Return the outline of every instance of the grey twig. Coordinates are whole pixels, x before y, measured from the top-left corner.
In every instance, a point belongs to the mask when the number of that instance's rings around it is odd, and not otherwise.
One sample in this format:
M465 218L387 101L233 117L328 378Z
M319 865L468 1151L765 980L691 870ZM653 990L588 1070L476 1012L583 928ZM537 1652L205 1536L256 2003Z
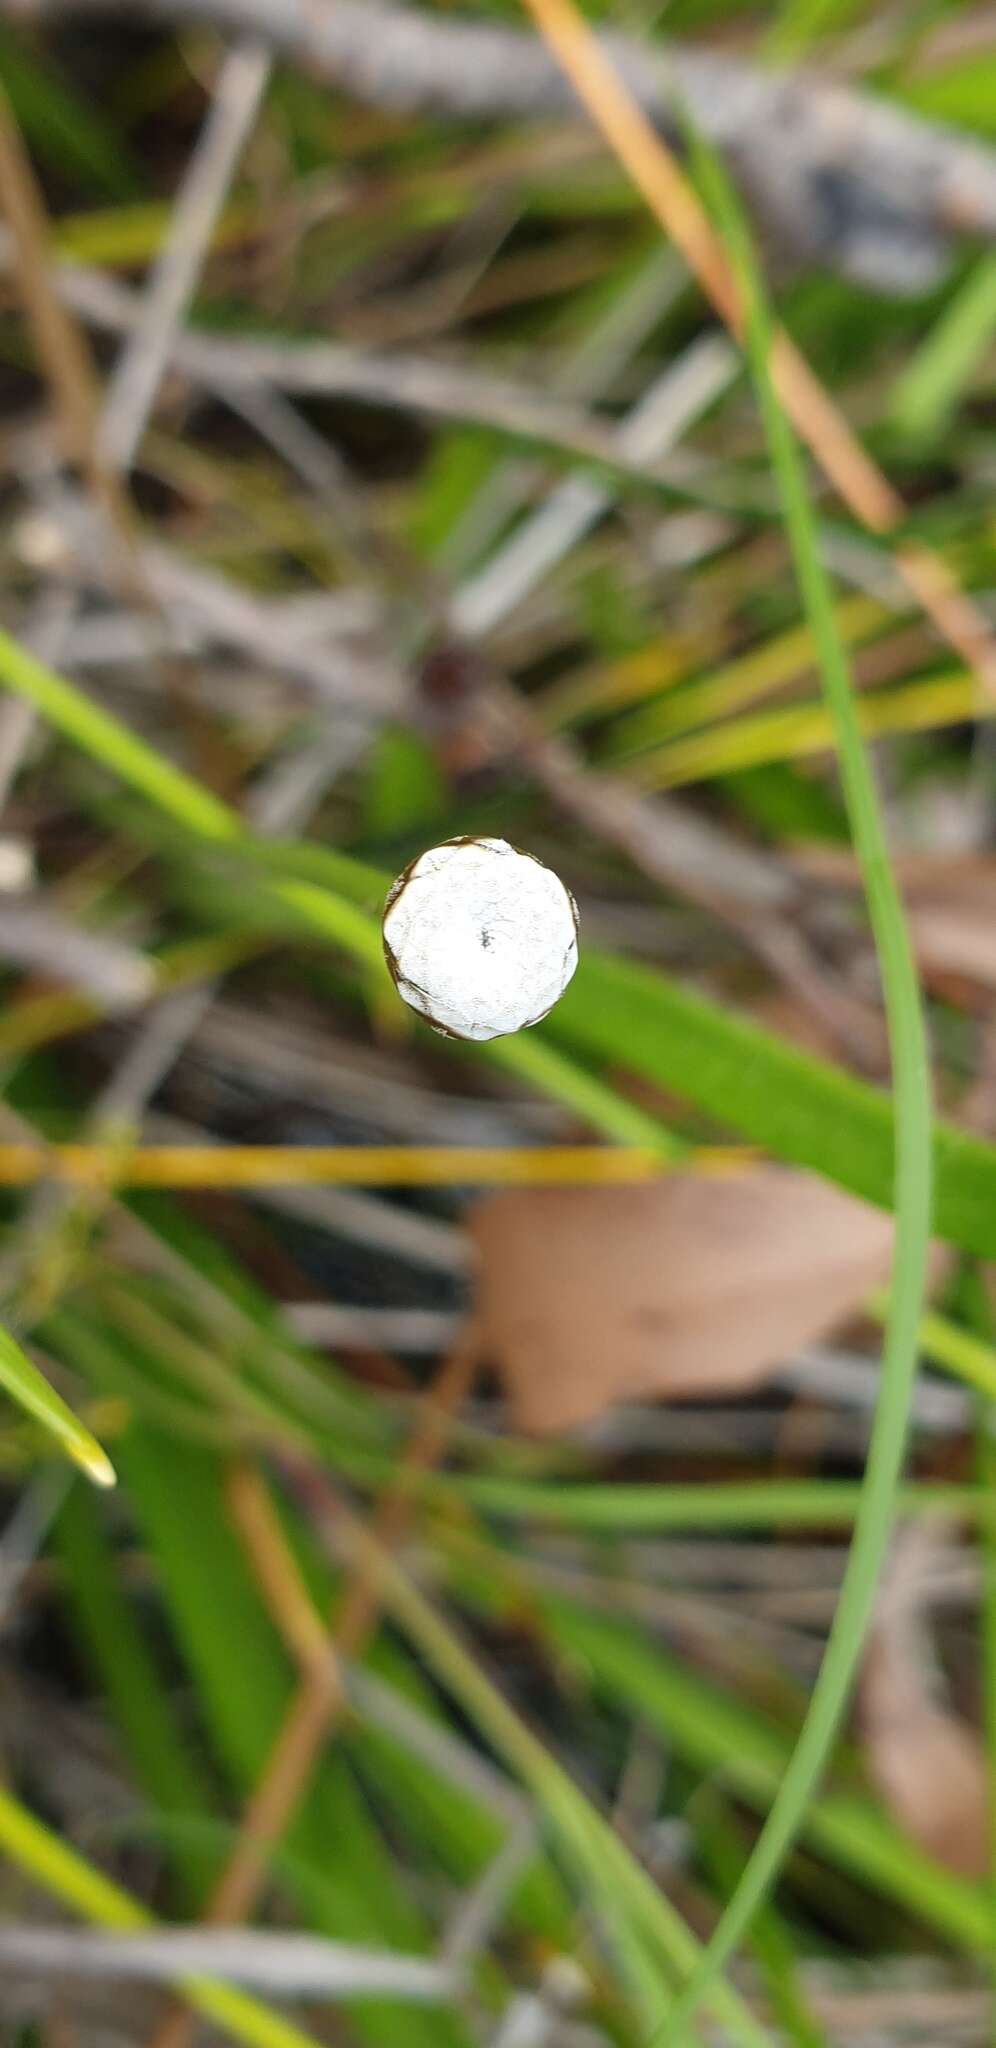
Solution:
M452 1966L473 1956L486 1946L496 1923L500 1920L510 1893L536 1855L538 1847L538 1830L531 1815L525 1815L520 1823L509 1830L500 1848L485 1868L477 1882L460 1901L447 1927L442 1947L442 1955Z
M154 970L139 952L115 937L80 927L54 907L41 894L32 893L0 894L0 957L91 995L101 1007L111 1011L132 1008L149 999L154 985Z
M345 1043L329 1043L322 1034L297 1020L250 1010L231 1002L218 1006L198 1031L196 1050L219 1071L247 1077L255 1087L272 1094L275 1076L285 1097L305 1103L312 1120L327 1110L340 1119L346 1110L354 1121L406 1141L477 1145L523 1141L528 1136L547 1136L558 1128L561 1112L554 1104L511 1101L492 1102L479 1096L444 1099L373 1049Z
M625 474L668 483L668 472L661 464L634 457L616 438L611 425L569 401L498 376L468 370L462 362L402 351L382 353L335 342L221 337L187 328L173 336L168 357L173 367L226 401L270 387L301 396L335 396L412 412L439 422L484 422L504 433ZM131 332L140 316L141 298L116 280L81 266L63 266L57 274L58 287L77 316L109 332Z
M43 1546L52 1523L58 1514L68 1490L73 1482L72 1469L67 1461L56 1465L44 1466L23 1492L15 1509L0 1534L0 1632L7 1626L21 1585Z
M555 364L550 382L556 396L587 404L610 394L616 378L625 370L687 287L687 275L673 248L656 246L633 280L619 292L581 341ZM509 516L529 504L537 475L536 465L515 454L491 469L440 550L440 565L452 578L466 571L504 531Z
M111 1934L7 1923L0 1931L0 1967L24 1977L72 1977L173 1983L183 1978L208 1977L283 1995L334 1998L386 1997L411 2002L441 2002L453 1996L454 1975L446 1965L406 1955L362 1949L316 1936L295 1933L170 1927L154 1933Z
M178 631L188 625L196 638L230 646L272 665L278 674L293 676L321 705L340 701L371 715L387 716L399 709L400 679L357 640L318 639L303 619L303 631L293 624L288 631L288 613L283 603L270 603L225 577L186 560L171 550L152 543L137 550L137 558L151 594ZM65 572L102 585L102 533L84 500L66 488L49 494L53 529L62 536Z
M444 1353L453 1342L465 1318L457 1312L405 1308L397 1309L354 1308L320 1301L287 1303L284 1314L292 1333L309 1344L414 1355Z
M455 631L472 638L486 633L521 602L562 558L587 534L612 503L615 494L609 484L593 476L566 476L475 577L467 579L452 600L449 617ZM614 434L620 457L654 466L729 384L738 369L738 354L724 336L710 332L694 341L677 363L667 366Z
M98 430L98 446L106 461L123 470L131 468L168 359L171 338L194 291L215 224L238 159L256 115L269 72L270 56L261 44L245 43L232 50L224 61L213 95L210 110L187 168L182 187L157 264L142 299L140 318L110 377Z
M711 141L725 151L757 213L783 251L886 291L919 293L935 283L953 237L968 233L996 237L996 156L990 149L818 75L765 69L733 54L607 35L605 44L629 87L660 128L675 137L681 106ZM368 103L393 111L449 115L464 120L547 119L576 112L573 96L557 66L536 35L509 26L433 13L393 0L312 0L310 5L288 5L285 0L0 0L2 13L25 22L107 16L117 12L170 27L203 21L235 36L258 38L278 54Z

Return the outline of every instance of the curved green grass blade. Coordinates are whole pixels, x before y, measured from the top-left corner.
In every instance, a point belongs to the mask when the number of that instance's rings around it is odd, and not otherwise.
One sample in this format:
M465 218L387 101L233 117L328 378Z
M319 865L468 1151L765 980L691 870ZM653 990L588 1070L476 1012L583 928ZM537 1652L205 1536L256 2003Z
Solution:
M15 1402L38 1422L56 1440L63 1452L79 1466L93 1483L105 1487L115 1485L116 1475L110 1460L98 1442L76 1417L6 1330L0 1329L0 1383Z
M478 1511L503 1520L561 1526L611 1534L770 1529L782 1527L827 1529L853 1524L860 1504L861 1482L838 1479L730 1481L666 1484L517 1481L483 1475L427 1475L423 1489L428 1499L465 1499ZM996 1499L984 1486L913 1482L903 1488L898 1502L903 1515L963 1518L996 1537Z
M846 656L836 625L832 594L820 557L800 456L790 424L777 401L770 374L771 330L747 230L721 169L702 151L702 174L722 223L739 274L746 317L746 341L801 596L820 654L823 688L836 735L843 792L878 957L889 1035L895 1103L895 1251L881 1378L857 1520L835 1616L806 1719L744 1874L658 2038L661 2046L681 2040L700 2001L713 1991L796 1840L839 1732L868 1625L898 1496L918 1352L918 1334L930 1237L932 1144L929 1060L916 972L870 766L864 751Z

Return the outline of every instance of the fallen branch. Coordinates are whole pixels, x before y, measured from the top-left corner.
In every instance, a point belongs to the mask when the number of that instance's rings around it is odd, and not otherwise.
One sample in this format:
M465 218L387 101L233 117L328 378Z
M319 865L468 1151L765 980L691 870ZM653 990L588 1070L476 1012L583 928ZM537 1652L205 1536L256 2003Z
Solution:
M729 54L608 36L604 47L640 105L660 129L676 140L675 105L681 102L702 132L725 153L757 215L783 254L833 270L880 291L916 295L936 284L955 238L968 234L996 240L996 152L855 91L804 73L767 70ZM464 120L534 119L574 115L573 97L557 66L534 37L511 27L435 15L392 0L313 0L309 6L289 7L284 0L0 0L0 15L30 23L110 16L116 12L168 28L206 22L231 35L259 37L277 54L371 105L398 113L440 113Z

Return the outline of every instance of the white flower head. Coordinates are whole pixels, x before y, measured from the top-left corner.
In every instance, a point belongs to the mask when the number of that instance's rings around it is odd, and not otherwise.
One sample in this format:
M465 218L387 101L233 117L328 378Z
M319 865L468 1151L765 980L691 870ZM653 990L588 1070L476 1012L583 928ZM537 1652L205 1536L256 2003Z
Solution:
M466 1040L484 1041L515 1032L544 1018L563 993L575 971L578 958L578 918L573 897L552 869L500 838L453 838L423 853L405 869L388 894L383 923L385 952L391 975L402 998L440 1032Z

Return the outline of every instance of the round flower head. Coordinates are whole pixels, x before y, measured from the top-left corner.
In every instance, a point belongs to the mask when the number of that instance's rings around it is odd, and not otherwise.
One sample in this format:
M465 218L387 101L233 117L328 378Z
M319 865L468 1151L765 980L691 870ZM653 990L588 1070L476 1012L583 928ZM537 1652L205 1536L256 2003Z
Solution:
M388 895L383 924L386 960L400 996L438 1031L463 1039L482 1041L512 1033L539 1021L556 1004L576 969L578 954L577 911L571 894L550 868L500 838L456 838L424 852L401 874Z

